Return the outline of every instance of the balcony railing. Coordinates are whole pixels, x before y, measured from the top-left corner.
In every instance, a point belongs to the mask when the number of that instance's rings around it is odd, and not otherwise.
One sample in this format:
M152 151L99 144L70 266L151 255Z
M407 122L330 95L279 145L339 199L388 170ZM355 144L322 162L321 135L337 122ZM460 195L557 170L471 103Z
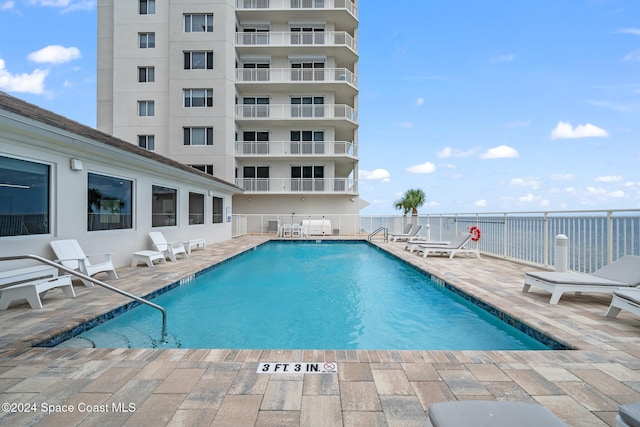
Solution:
M481 239L476 243L482 254L544 267L553 267L555 255L555 236L562 233L568 237L568 268L573 271L589 273L625 255L640 256L640 209L628 210L531 212L477 213L458 213L429 215L416 217L392 215L345 215L321 213L303 216L307 217L329 219L333 229L340 229L340 234L353 234L365 237L371 232L381 227L387 227L390 232L400 233L406 223L414 221L423 226L419 234L435 241L452 240L458 233L465 232L472 226L481 228ZM292 219L290 215L239 215L237 219L244 223L244 230L248 233L265 233L268 221L300 222L300 215Z
M355 156L354 143L343 141L253 141L249 142L239 141L236 144L236 155L241 156L245 155L250 156L351 156Z
M236 9L274 9L278 10L287 9L346 9L349 13L355 17L357 17L358 11L356 6L349 0L236 0Z
M357 76L349 70L345 68L317 68L313 69L303 68L260 68L256 69L236 69L236 81L239 83L304 83L308 82L313 83L345 83L357 88Z
M282 46L288 47L293 46L312 46L316 45L324 47L331 46L343 46L348 48L354 52L357 52L357 42L349 33L342 31L301 32L294 31L286 32L240 32L236 33L236 46L269 46L269 47Z
M347 178L240 178L236 180L236 185L242 188L247 192L258 193L353 193L357 192L357 184L353 179Z
M347 105L341 104L275 104L273 105L236 105L235 115L236 119L252 119L299 120L345 119L353 123L357 123L357 111L353 108Z

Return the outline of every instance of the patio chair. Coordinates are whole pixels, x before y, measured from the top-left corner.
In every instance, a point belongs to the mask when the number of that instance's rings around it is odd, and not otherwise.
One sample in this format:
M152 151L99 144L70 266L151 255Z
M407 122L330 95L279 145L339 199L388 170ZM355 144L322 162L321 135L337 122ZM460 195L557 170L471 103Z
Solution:
M416 225L410 229L409 233L397 234L389 234L389 240L393 242L404 241L408 240L416 236L422 227L421 225Z
M182 242L172 243L168 242L162 233L163 232L149 232L149 236L154 246L155 250L161 252L173 262L177 262L177 255L182 254L184 258L188 258L187 250Z
M291 237L297 236L295 237L301 237L302 235L302 229L300 225L301 224L295 223L291 225Z
M425 258L431 253L449 254L450 259L459 253L471 253L475 254L477 258L481 258L477 248L468 248L465 246L474 235L470 233L462 233L455 237L450 243L444 244L434 243L418 244L415 249L417 253L423 252L423 257Z
M548 291L552 294L549 304L557 304L564 292L588 293L597 293L612 294L620 288L632 288L640 285L640 256L624 256L590 274L586 273L554 272L526 272L522 292L528 292L532 286Z
M455 401L435 403L429 406L427 427L457 427L461 426L470 427L511 427L515 426L522 427L566 427L568 426L547 409L539 404L508 401L491 401L470 400L466 401Z
M50 245L54 252L57 258L55 261L66 267L80 272L88 276L92 276L104 272L112 279L118 279L111 257L112 253L90 255L86 255L76 240L72 239L51 241ZM101 262L95 264L91 263L90 258L96 258L101 257ZM93 286L92 282L81 279L85 286Z
M636 403L631 403L620 406L616 418L616 427L635 427L640 426L640 402L634 402Z
M615 318L623 310L630 312L640 317L640 288L631 288L629 289L621 289L613 291L613 297L605 316Z
M75 298L75 293L72 284L70 275L66 275L45 279L40 279L10 286L0 289L0 310L6 310L13 301L26 300L32 309L39 309L43 307L41 298L51 289L58 288L62 290L67 297L71 298Z

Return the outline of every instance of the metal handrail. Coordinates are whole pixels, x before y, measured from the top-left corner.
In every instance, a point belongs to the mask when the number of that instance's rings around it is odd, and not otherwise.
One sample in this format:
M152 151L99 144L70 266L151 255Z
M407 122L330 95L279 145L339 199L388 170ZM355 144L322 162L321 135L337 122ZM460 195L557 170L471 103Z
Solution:
M381 232L382 230L383 234L385 244L387 241L388 243L388 228L386 227L380 227L368 235L368 241L371 241L373 236Z
M157 309L161 311L162 315L163 329L166 325L166 310L162 307L156 304L130 293L105 283L101 281L49 260L40 256L28 254L29 255L24 255L4 257L0 257L0 261L5 261L27 259L33 259L59 269L77 277L81 279L86 280L120 294Z

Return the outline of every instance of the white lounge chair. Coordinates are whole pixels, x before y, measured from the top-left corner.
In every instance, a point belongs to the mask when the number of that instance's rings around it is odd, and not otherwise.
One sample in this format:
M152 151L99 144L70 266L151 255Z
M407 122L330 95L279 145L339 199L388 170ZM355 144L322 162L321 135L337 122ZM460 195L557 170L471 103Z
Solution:
M429 407L427 427L485 427L489 426L494 427L567 427L567 425L547 409L539 404L531 403L507 401L492 401L469 400L465 401L455 401L434 403Z
M616 418L616 427L635 427L640 425L640 402L634 402L636 403L631 403L620 406Z
M457 253L473 253L477 258L481 258L477 248L468 248L465 246L473 236L471 233L463 233L456 236L449 244L438 244L440 243L433 244L429 243L423 244L418 244L415 249L417 253L423 252L423 257L425 258L431 253L449 254L449 258L453 258Z
M0 310L6 310L13 301L26 300L33 309L39 309L43 307L41 299L50 290L56 288L60 288L68 298L75 298L75 294L71 280L71 276L66 275L47 279L40 279L10 286L0 289Z
M154 246L155 250L161 252L173 262L177 262L177 255L182 254L184 258L188 258L187 250L182 242L172 243L168 242L164 236L161 232L150 232L149 236Z
M111 258L111 253L91 255L86 255L76 240L70 239L63 240L52 241L49 243L58 259L55 261L66 267L80 272L88 276L92 276L103 272L108 274L110 278L114 280L118 278L113 264ZM96 264L90 263L90 258L94 258L101 257L102 261ZM94 286L91 282L81 279L85 286Z
M629 289L621 289L613 291L613 297L605 316L614 318L623 310L628 311L640 317L640 288L631 288Z
M422 227L421 225L417 225L412 227L408 233L398 234L390 234L389 236L389 240L393 242L404 241L408 240L416 236Z
M556 272L526 272L522 292L528 292L532 286L548 291L552 294L549 304L557 304L564 292L588 293L598 293L611 294L619 288L632 288L640 285L640 256L624 256L590 274L584 273Z
M302 235L302 229L300 225L301 224L294 223L291 227L291 237L297 236L295 237L301 237Z

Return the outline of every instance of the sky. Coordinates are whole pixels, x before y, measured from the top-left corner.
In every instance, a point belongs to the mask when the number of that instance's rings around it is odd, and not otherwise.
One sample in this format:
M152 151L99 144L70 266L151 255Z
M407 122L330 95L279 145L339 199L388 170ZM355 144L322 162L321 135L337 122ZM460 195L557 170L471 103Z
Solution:
M420 214L629 209L640 209L640 0L428 0L395 2L362 0L359 5L358 119L359 123L359 188L361 198L369 203L362 214L401 214L393 206L408 189L423 189L427 201L419 210ZM96 0L0 0L0 90L95 128L96 121Z

